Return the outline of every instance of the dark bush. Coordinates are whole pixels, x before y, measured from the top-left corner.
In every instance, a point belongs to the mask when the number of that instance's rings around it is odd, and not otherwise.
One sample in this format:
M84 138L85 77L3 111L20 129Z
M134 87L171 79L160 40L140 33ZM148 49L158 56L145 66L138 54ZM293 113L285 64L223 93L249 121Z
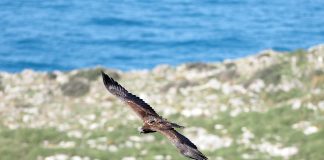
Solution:
M97 80L100 75L101 77L101 71L102 71L106 72L109 76L116 80L118 80L120 77L119 73L116 71L108 69L104 69L104 68L103 68L100 67L96 68L80 70L75 74L71 77L72 79L77 78L84 78L90 81Z
M88 93L90 89L90 86L88 81L84 79L76 78L72 78L74 79L70 79L70 81L66 83L61 86L61 91L62 91L64 95L72 97L79 97L84 95Z

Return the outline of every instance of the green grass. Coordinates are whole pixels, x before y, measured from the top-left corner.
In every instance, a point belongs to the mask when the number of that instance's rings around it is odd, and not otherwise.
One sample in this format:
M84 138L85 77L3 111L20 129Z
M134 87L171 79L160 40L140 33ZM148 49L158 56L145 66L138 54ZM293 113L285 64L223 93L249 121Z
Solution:
M286 92L281 90L282 91L270 92L265 92L265 97L264 97L266 101L270 101L273 104L283 102L289 100L293 98L298 98L303 96L304 94L302 90L297 88L293 88L295 89L292 89Z
M110 144L119 144L125 141L131 135L138 135L138 131L129 129L125 128L125 127L110 133L102 131L102 130L90 132L90 136L82 140L67 137L64 132L59 132L53 128L35 129L21 128L23 129L10 130L5 128L1 128L0 137L0 150L1 160L16 160L21 159L28 160L37 159L38 155L44 157L60 153L63 153L71 156L75 155L82 156L87 156L92 158L107 159L120 159L125 156L144 157L140 155L142 149L130 148L124 148L120 149L116 152L110 152L98 150L94 148L90 148L85 141L88 139L94 139L100 137L107 137L108 141L113 140ZM165 143L164 138L160 135L156 135L158 142L142 144L145 145L145 149L149 150L148 154L144 156L148 159L152 159L156 155L163 154L170 154L177 158L177 154L174 149L170 144L161 145L162 142ZM56 144L61 141L75 141L77 145L73 148L44 148L43 144L45 140L52 144Z
M284 62L280 63L274 64L268 67L258 71L246 82L246 84L250 84L251 83L255 80L258 79L262 79L265 83L270 84L270 83L275 84L279 84L284 76L288 76L291 75L291 71L290 64L286 62Z
M0 154L2 160L29 159L36 159L38 155L49 155L53 153L58 150L48 149L42 148L43 141L47 140L48 141L54 143L64 140L67 140L67 137L63 134L51 128L45 129L31 129L25 128L13 130L8 129L4 128L1 128L0 135Z
M221 118L216 122L224 125L228 127L227 128L230 136L238 139L242 132L241 128L244 127L248 128L255 136L254 143L260 143L261 138L262 139L275 143L281 143L285 146L297 146L299 150L298 154L291 159L323 159L323 155L322 148L324 148L324 132L323 134L324 120L322 119L316 119L314 111L305 108L297 110L292 110L290 106L284 106L282 107L274 108L265 113L252 112L240 114L239 116L232 118L227 114L223 114ZM236 144L228 148L221 149L216 151L217 155L223 155L227 159L241 159L239 156L240 154L247 153L247 149ZM301 121L308 121L312 122L318 126L321 130L321 131L308 136L304 135L303 133L292 128L293 123L294 124ZM259 156L255 159L265 159L263 154L253 152L257 151L249 151ZM279 142L276 137L281 137Z
M306 61L308 52L306 50L302 49L298 49L294 51L289 54L291 56L297 57L297 64L300 68L301 66L301 69L305 69L307 67L307 63Z
M185 118L177 116L168 118L177 121L185 121L189 125L206 129L211 134L230 137L234 140L231 146L213 151L204 151L210 157L222 157L225 159L242 159L242 154L248 154L252 156L256 159L284 159L280 157L271 157L267 154L244 146L238 143L238 139L242 136L242 126L251 131L256 137L250 141L256 144L260 144L262 139L275 144L280 143L284 146L297 146L300 152L291 159L313 159L318 160L323 159L324 138L324 134L323 130L324 124L323 116L319 115L316 116L314 111L304 108L295 111L289 106L283 106L281 107L275 107L264 113L258 112L252 112L242 113L235 117L231 117L229 113L225 112L219 114L217 119L212 119L204 117L190 118ZM132 148L122 147L116 152L104 151L89 147L86 142L90 139L96 139L100 137L107 137L107 144L119 146L127 141L129 136L146 136L138 133L136 129L137 123L132 123L126 126L121 124L116 121L111 121L106 124L119 128L109 132L104 129L99 129L91 131L83 130L84 136L80 139L67 137L66 132L60 132L52 128L33 129L27 128L12 130L2 127L0 133L0 151L1 159L6 160L24 159L28 160L37 159L38 156L44 157L60 153L63 153L71 156L75 155L101 159L120 159L126 156L132 156L141 159L153 159L155 155L170 155L175 159L184 159L170 143L166 138L159 134L153 134L156 139L152 142L141 142L141 148ZM300 131L293 129L292 125L301 121L308 121L317 126L321 130L311 135L305 135ZM52 144L57 144L62 141L72 141L76 142L76 146L72 148L44 148L43 141L47 141ZM214 129L214 124L222 124L228 132L226 134ZM141 150L148 150L146 155L141 154Z

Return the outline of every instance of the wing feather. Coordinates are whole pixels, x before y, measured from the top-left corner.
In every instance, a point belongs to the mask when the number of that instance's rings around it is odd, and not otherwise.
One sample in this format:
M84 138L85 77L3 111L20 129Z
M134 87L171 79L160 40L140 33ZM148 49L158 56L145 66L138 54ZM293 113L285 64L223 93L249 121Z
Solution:
M117 82L113 79L103 72L102 73L103 81L105 86L108 91L128 104L142 119L146 116L149 115L159 116L158 115L150 105L148 105L145 101L133 94L129 92Z
M180 143L185 144L195 149L197 149L197 146L191 142L188 138L178 132L174 129L170 129L168 130L159 130L159 132L160 132L164 135L173 143Z
M182 154L187 157L198 160L207 160L208 158L199 151L196 145L191 142L188 138L178 132L174 129L171 129L167 130L157 130L165 136L171 141L173 145L177 147L177 148L181 153Z

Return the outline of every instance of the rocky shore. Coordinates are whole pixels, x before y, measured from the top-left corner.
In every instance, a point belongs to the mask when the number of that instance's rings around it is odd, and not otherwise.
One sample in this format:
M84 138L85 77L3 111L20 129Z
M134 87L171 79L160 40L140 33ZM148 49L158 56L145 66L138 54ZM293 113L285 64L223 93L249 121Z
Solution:
M253 56L235 60L228 60L218 63L189 63L174 67L166 65L160 65L151 70L143 70L124 72L100 67L63 72L59 71L49 72L36 72L28 69L16 74L0 72L0 159L75 160L106 159L114 159L133 160L137 159L174 160L182 158L166 139L158 134L144 135L139 135L137 129L142 124L132 111L105 90L99 72L103 70L117 80L131 92L139 96L147 102L159 113L170 120L186 126L181 132L187 136L212 160L241 159L306 159L319 160L323 159L324 135L324 45L319 45L306 50L299 50L289 53L284 53L267 50Z

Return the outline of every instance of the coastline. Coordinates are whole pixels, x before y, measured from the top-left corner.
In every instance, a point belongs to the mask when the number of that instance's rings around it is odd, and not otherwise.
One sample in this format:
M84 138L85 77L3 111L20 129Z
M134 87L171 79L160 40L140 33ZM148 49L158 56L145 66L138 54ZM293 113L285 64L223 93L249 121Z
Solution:
M165 143L163 150L167 153L162 155L162 159L175 159L179 158L175 150L169 149L167 141L151 135L147 136L138 136L136 129L140 124L135 114L112 96L105 90L100 78L100 71L103 70L133 93L137 95L153 106L162 116L187 126L182 132L196 143L198 147L212 159L243 159L247 157L266 160L268 156L280 159L320 159L321 151L308 149L324 147L323 137L324 129L322 112L324 112L324 45L318 45L306 50L300 50L290 53L283 53L270 50L263 51L258 54L244 58L214 63L188 63L173 67L166 65L160 65L151 70L122 71L103 68L80 69L66 72L57 71L51 72L36 72L32 70L25 70L19 73L0 72L0 130L0 141L2 146L12 142L23 143L28 147L11 146L13 155L7 154L14 157L16 147L23 151L33 159L47 159L63 155L68 159L74 156L85 157L92 159L103 159L108 158L105 152L109 152L114 159L122 159L126 157L132 157L136 159L159 159L155 156L160 154L158 150L150 150L145 153L138 152L148 146L139 142L149 142L158 141L159 143L147 145L155 148ZM25 142L18 137L21 132L29 136L39 133L40 139L36 142ZM42 136L48 132L56 136ZM34 147L38 150L33 152L29 149ZM238 152L233 156L230 152ZM124 121L119 121L122 116ZM0 153L4 152L0 147Z

